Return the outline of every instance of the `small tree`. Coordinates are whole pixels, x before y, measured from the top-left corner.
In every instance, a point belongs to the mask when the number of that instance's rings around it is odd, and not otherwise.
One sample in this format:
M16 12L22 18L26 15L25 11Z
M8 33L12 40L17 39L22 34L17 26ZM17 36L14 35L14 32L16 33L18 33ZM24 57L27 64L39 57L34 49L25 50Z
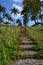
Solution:
M39 18L41 19L41 25L43 25L43 14L42 14L40 16L39 14Z
M22 26L21 20L19 18L16 22L18 23L18 26Z
M0 17L2 12L3 14L6 12L6 8L1 5L0 6Z
M11 8L11 13L14 13L14 15L18 13L18 9L16 9L15 6L12 10Z
M6 8L1 5L0 4L0 22L3 22L3 15L1 17L1 13L2 14L6 13Z
M39 18L40 20L41 18L41 26L43 23L43 13L42 15L43 7L43 1L41 1L40 9Z
M28 18L28 14L26 12L23 17L23 21L25 22L23 22L26 27L27 25L27 23L29 19Z
M40 9L40 0L23 0L23 11L22 11L22 15L24 15L24 21L27 23L29 18L35 21L35 24L37 19L36 17L37 17ZM31 16L32 16L32 17ZM31 17L31 18L30 17Z
M4 21L2 20L4 19L0 18L0 23Z
M36 20L38 20L36 16L32 16L31 19L32 20L34 20L35 21L35 25L36 24Z
M8 19L8 23L10 20L10 24L12 20L13 21L12 17L7 13L5 14L4 15L4 19L6 17Z
M18 9L16 9L15 6L12 10L11 8L11 13L14 13L14 17L18 12ZM14 19L15 21L15 18Z

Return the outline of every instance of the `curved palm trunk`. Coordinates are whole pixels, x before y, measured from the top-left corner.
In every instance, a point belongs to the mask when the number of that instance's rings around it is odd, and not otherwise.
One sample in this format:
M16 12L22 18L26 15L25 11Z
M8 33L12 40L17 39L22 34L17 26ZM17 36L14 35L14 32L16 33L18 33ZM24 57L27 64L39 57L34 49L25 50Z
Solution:
M24 26L27 26L25 20L24 22Z
M41 19L41 26L42 24L42 17Z
M34 20L35 22L36 25L36 20Z
M42 20L41 24L42 23L41 25L43 25L43 17Z
M27 26L26 23L25 26Z
M40 16L42 11L40 7ZM41 20L41 26L42 24L42 17L40 18Z
M1 12L0 14L0 19L1 17Z

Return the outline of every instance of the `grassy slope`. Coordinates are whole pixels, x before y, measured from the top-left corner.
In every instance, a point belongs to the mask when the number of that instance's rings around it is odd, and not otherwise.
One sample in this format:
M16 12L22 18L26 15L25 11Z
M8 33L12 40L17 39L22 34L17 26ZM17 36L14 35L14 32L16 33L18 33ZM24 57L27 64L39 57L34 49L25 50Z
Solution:
M1 26L0 29L0 65L7 65L8 64L9 65L11 61L11 59L16 59L16 55L19 50L18 46L19 48L18 42L19 44L19 37L20 27L9 26L5 27L7 26Z
M20 27L15 27L11 26L7 27L5 26L1 26L0 29L0 65L7 65L8 64L9 65L12 59L16 59L16 55L19 50L19 37ZM32 49L35 50L39 50L38 53L38 57L43 58L43 31L40 29L43 29L43 26L38 26L34 27L26 27L27 31L27 35L36 43L36 47Z
M43 58L43 26L37 26L33 27L26 27L27 29L27 33L28 37L30 37L36 45L33 49L33 50L37 50L38 52L38 53L37 57L42 58Z

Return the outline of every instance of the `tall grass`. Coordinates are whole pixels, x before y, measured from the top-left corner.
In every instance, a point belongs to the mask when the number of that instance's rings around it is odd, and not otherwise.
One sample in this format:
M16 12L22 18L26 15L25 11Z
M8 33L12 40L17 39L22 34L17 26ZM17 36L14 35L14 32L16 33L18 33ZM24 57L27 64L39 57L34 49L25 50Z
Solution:
M9 26L5 27L7 26L1 26L0 29L0 65L8 65L12 62L10 61L16 59L17 52L19 51L19 36L20 28L19 27Z
M27 31L27 36L31 38L36 45L33 49L36 50L38 50L38 55L36 55L40 58L43 58L43 26L36 26L32 27L26 27Z

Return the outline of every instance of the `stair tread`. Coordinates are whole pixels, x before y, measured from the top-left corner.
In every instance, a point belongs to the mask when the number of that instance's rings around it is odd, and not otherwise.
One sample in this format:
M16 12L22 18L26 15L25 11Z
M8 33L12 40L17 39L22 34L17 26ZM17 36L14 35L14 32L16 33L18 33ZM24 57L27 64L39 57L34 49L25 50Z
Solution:
M43 65L43 60L39 59L21 59L19 60L13 61L13 64L11 65L41 65L42 64Z
M37 51L22 51L18 52L20 55L30 55L37 54Z
M19 60L13 61L14 62L10 65L43 65L43 59L39 59L37 58L36 60L37 51L30 50L32 47L36 46L35 45L32 40L25 35L26 31L25 27L22 28L21 26L21 33L20 42L20 46L19 46L21 49L18 53L17 55L17 59ZM26 49L30 49L29 50L26 50ZM24 49L25 49L24 51L23 49Z
M20 48L31 48L35 46L36 45L19 45Z
M33 43L33 41L31 41L31 39L27 37L21 37L20 40L22 43Z
M22 37L19 39L24 40L30 40L30 38L26 37Z
M32 43L34 42L30 41L23 40L22 43Z

